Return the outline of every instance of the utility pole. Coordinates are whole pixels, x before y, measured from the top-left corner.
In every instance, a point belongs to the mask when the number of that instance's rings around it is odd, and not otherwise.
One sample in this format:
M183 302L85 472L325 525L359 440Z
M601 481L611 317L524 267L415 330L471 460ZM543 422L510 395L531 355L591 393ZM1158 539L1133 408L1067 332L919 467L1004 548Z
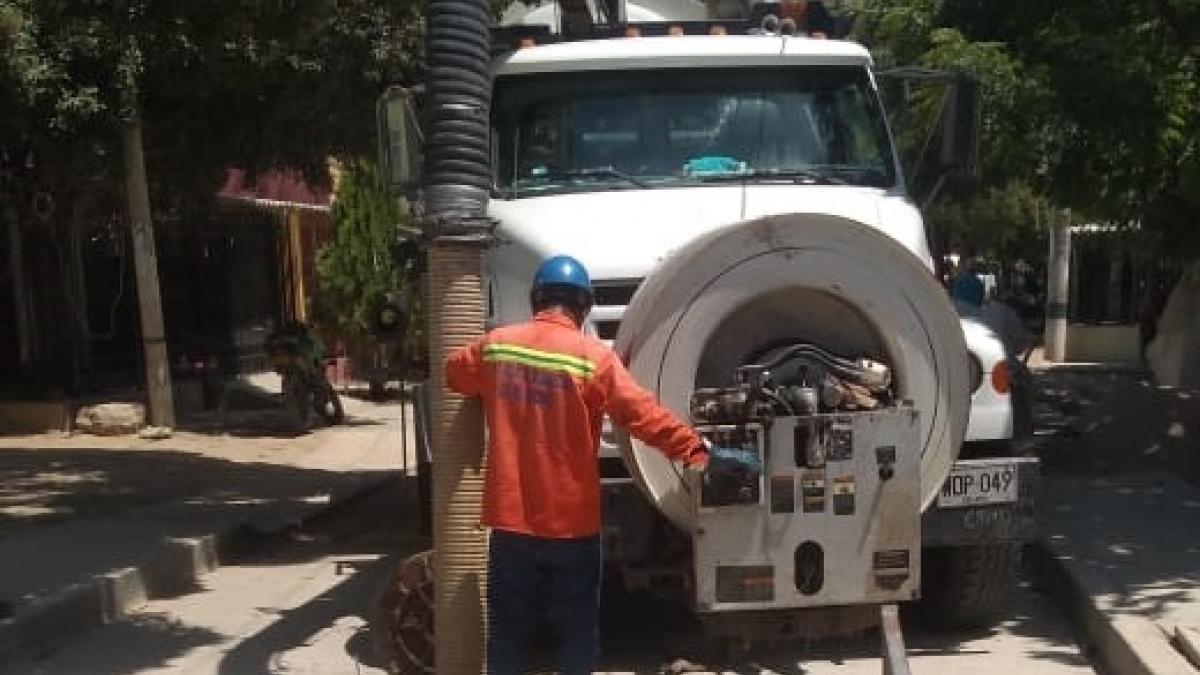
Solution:
M135 109L123 125L122 137L128 206L131 227L133 254L140 312L140 320L145 364L149 424L156 426L173 427L175 422L171 379L162 312L155 241L151 214L143 149L141 121Z
M1058 222L1051 227L1047 271L1047 290L1045 332L1044 336L1045 350L1045 357L1047 361L1062 362L1066 359L1067 323L1070 271L1070 209L1064 209Z

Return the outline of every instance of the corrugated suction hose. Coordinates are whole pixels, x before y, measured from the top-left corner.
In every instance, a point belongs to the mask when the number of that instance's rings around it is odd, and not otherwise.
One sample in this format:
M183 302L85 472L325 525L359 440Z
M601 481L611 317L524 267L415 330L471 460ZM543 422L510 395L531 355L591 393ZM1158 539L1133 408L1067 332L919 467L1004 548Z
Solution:
M427 116L424 148L425 166L424 174L426 210L431 217L443 219L461 214L474 217L482 214L492 182L490 162L489 117L491 83L490 66L490 36L491 10L486 0L429 0L427 12L428 39L427 46Z
M453 675L474 675L483 672L484 654L487 540L480 523L483 482L483 433L479 404L447 391L443 365L446 354L483 334L481 255L490 227L485 215L491 182L489 125L491 8L487 0L429 0L427 11L427 113L424 149L425 230L431 239L428 264L430 272L430 350L433 392L433 524L436 561L434 631L436 672Z
M480 256L491 227L485 215L492 182L491 149L488 124L492 87L490 55L492 12L487 0L431 0L425 12L427 29L426 56L425 202L426 232L430 237L430 356L433 368L433 544L437 559L434 589L437 600L433 618L434 660L439 674L474 675L484 672L484 656L487 538L479 523L484 479L484 435L479 405L445 389L445 355L481 335L484 328Z
M445 385L444 359L449 352L483 334L484 316L481 300L481 241L434 241L429 250L430 297L430 356L432 361L433 423L433 524L436 558L434 631L436 673L454 675L476 675L483 672L484 607L487 561L486 532L480 525L484 470L482 413L478 401L450 392Z

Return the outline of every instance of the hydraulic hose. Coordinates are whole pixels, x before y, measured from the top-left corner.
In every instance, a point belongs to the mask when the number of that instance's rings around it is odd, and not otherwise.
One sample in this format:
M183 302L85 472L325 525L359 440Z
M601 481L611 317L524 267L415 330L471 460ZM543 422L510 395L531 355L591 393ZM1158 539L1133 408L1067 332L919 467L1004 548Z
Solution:
M449 352L483 334L481 254L489 239L490 223L485 214L491 183L489 118L491 84L489 55L491 10L487 0L429 0L427 11L427 112L424 151L425 232L429 239L430 349L433 402L433 540L436 558L434 626L434 657L437 673L449 675L476 675L484 671L484 656L487 536L480 524L484 465L482 417L478 404L446 389L444 361Z

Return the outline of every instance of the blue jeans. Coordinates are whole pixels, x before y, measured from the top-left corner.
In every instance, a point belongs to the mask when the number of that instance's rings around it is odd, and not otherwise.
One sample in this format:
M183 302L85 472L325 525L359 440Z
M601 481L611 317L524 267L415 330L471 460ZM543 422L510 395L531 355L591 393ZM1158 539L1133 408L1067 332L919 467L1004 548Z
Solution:
M602 567L602 550L600 536L572 539L552 539L494 530L489 543L488 624L487 662L490 675L520 675L523 671L526 646L531 634L540 624L547 612L558 634L558 667L563 675L591 675L600 650L598 622Z

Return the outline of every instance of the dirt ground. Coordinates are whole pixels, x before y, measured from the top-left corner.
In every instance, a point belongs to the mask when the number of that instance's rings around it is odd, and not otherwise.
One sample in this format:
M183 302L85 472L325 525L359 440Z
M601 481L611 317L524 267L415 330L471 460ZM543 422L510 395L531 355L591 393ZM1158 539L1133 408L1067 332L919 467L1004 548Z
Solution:
M0 539L22 529L77 518L97 517L166 500L254 497L256 486L283 481L321 480L317 466L306 466L305 459L349 431L397 419L402 406L396 401L378 403L342 396L348 418L335 428L319 425L299 430L283 411L269 381L263 389L248 388L227 409L185 417L169 439L149 440L132 435L108 436L54 433L0 436Z

